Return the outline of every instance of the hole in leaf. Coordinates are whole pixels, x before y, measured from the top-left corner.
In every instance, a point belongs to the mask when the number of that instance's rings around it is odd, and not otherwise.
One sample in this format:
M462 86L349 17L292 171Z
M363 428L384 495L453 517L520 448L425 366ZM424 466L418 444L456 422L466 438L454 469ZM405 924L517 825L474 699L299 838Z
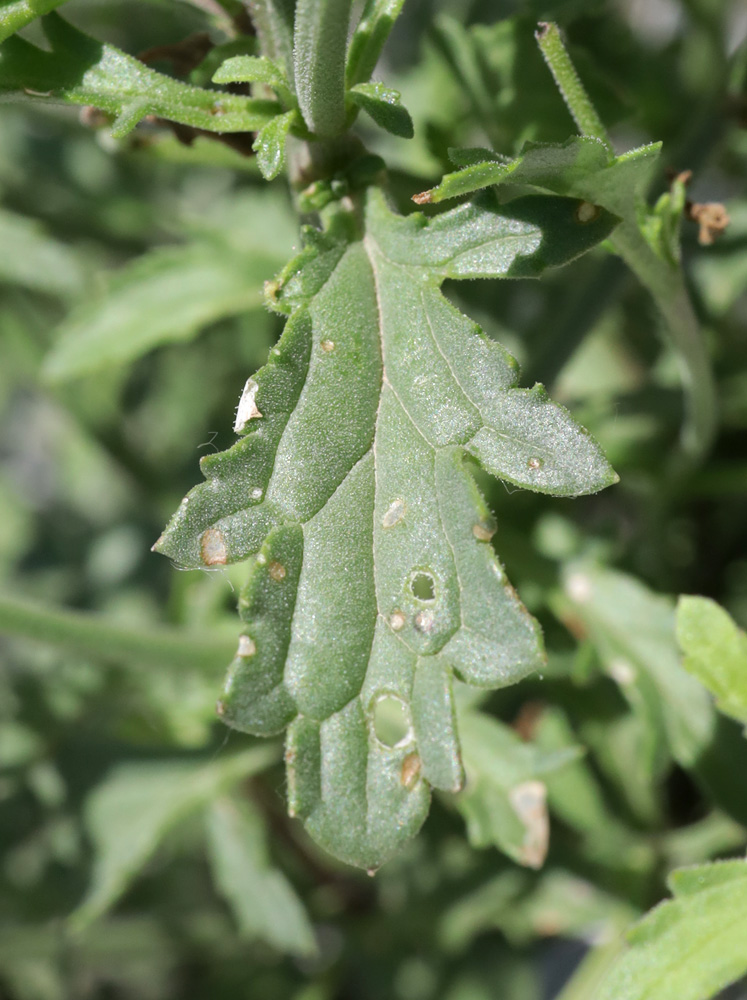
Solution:
M373 707L373 723L376 737L385 747L394 748L402 746L411 741L413 734L409 710L405 702L396 695L384 694L377 698Z
M420 601L433 601L435 598L435 584L433 576L424 572L416 572L411 579L410 585L413 596Z

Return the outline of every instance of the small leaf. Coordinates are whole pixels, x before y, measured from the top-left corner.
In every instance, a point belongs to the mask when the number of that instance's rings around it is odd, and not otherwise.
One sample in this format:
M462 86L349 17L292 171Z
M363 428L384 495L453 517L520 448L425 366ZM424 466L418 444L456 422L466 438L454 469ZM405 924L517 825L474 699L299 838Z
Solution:
M294 125L301 124L297 110L292 110L284 114L277 116L258 133L253 148L257 155L257 161L264 178L272 181L285 167L285 147L288 134Z
M355 86L349 92L352 101L369 115L376 124L393 134L405 138L412 138L414 134L414 127L408 111L400 102L400 95L398 91L386 87L379 83L363 83Z
M365 240L356 237L355 216L342 206L324 234L307 229L307 245L271 288L270 303L291 316L269 362L252 380L252 413L232 450L202 459L206 482L190 492L155 547L184 567L216 566L250 558L249 579L239 601L243 630L219 710L227 724L261 735L287 729L288 805L322 846L348 863L374 870L418 830L427 812L431 785L454 791L462 784L451 677L486 688L514 683L543 664L540 632L507 582L490 544L490 514L463 460L468 451L489 470L541 492L574 495L603 488L616 478L595 442L540 390L518 390L515 360L450 305L438 290L444 277L535 275L582 252L609 232L615 221L605 213L587 227L576 224L572 200L534 198L516 201L501 212L491 197L430 220L393 215L375 188L365 197ZM383 732L397 714L403 726L399 738L386 740Z
M88 893L70 918L74 926L80 930L102 915L119 899L170 830L237 782L268 767L278 758L276 749L267 745L203 766L184 761L119 765L90 795L85 808L87 829L95 849L92 881Z
M418 197L421 201L438 202L495 185L507 183L530 186L537 190L580 199L594 206L600 206L621 217L628 215L634 210L635 200L644 193L659 155L661 143L654 143L615 157L610 154L604 143L594 138L573 136L562 144L527 143L519 156L507 162L496 162L493 155L446 176L438 186Z
M264 56L259 57L251 55L238 55L224 61L212 77L214 83L262 83L274 89L285 105L291 107L295 106L295 98L287 80L280 66L272 60Z
M66 0L4 0L0 6L0 43L11 35L37 18L52 11L55 7L59 6Z
M736 624L724 609L708 598L683 596L679 600L677 611L677 639L684 654L683 667L698 680L716 696L718 708L747 725L747 635Z
M648 914L629 934L631 948L616 964L599 991L599 1000L646 1000L655 996L657 1000L707 1000L728 985L747 973L747 861L733 860L676 871L668 879L675 898L661 904Z
M313 929L302 903L283 873L272 865L268 854L262 819L249 800L224 797L214 801L207 814L208 853L216 885L231 907L242 935L250 939L260 939L281 951L302 956L311 956L317 952Z
M465 817L470 843L476 847L496 846L520 864L535 868L541 867L545 859L549 840L549 818L547 808L547 788L540 778L578 760L582 751L575 746L547 752L532 744L524 742L511 730L497 720L479 712L463 712L459 719L467 781L467 787L456 800L456 805Z
M294 77L299 106L308 129L320 138L333 138L345 131L346 121L344 81L346 49L351 6L350 0L297 0L294 33Z
M403 6L405 0L367 0L365 7L351 39L347 55L346 80L348 86L352 87L369 79L375 68L384 45Z
M100 43L82 33L55 14L48 14L41 23L53 51L47 52L16 36L8 39L0 49L0 92L31 90L50 100L79 105L92 105L118 118L117 134L123 134L148 114L213 132L257 131L282 110L277 102L251 99L220 91L209 91L182 83L151 69L135 58L107 44Z

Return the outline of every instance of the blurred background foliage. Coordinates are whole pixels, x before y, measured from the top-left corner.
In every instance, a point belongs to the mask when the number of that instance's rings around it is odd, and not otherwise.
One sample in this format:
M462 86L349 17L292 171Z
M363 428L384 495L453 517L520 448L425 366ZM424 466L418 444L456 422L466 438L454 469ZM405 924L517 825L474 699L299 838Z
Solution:
M675 474L668 463L683 417L676 360L659 337L653 304L619 262L600 249L540 282L470 283L446 292L521 360L524 385L540 379L597 436L622 479L619 487L573 502L511 491L483 476L509 575L545 630L550 658L546 675L491 696L482 706L507 726L490 735L525 776L543 773L543 755L581 746L545 777L552 823L548 861L537 871L518 866L505 806L508 777L490 768L479 733L464 732L470 786L459 801L438 796L425 830L400 856L371 879L322 855L284 811L281 747L229 732L215 721L214 702L235 632L235 595L243 570L180 574L149 550L169 513L196 479L199 455L230 445L233 406L279 332L278 320L263 309L261 291L297 245L296 225L284 183L264 184L251 157L221 143L148 122L118 141L89 112L4 102L0 108L0 589L6 595L103 614L114 627L111 650L92 657L45 642L3 638L0 667L0 996L9 1000L220 998L403 1000L590 1000L600 974L621 950L621 930L665 895L664 878L673 867L743 852L747 836L746 747L736 724L720 718L681 679L670 599L653 594L709 594L747 626L747 199L743 190L747 155L747 7L727 0L505 0L409 0L376 75L401 91L417 127L411 143L363 130L364 140L390 164L393 196L401 208L450 168L447 147L483 145L514 155L526 140L564 140L574 128L532 38L537 19L554 18L565 27L575 62L620 150L663 138L663 163L674 173L692 169L691 199L725 202L732 224L716 244L701 247L693 221L684 228L685 271L714 364L721 408L717 441L701 466ZM71 0L63 12L74 25L182 78L191 70L167 48L201 32L218 44L237 7L199 0ZM188 642L215 642L215 656L147 661L117 640L162 625L178 627ZM530 735L539 749L531 761L509 748Z

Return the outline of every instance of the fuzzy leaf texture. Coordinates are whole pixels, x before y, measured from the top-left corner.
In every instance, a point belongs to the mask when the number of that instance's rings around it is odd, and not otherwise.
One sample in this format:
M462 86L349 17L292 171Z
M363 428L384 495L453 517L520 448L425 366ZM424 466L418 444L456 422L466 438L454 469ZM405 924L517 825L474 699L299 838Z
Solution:
M147 67L137 59L107 44L102 44L79 31L53 12L41 20L51 51L47 52L16 36L7 39L0 48L0 94L18 92L63 103L95 106L114 116L112 134L119 137L128 133L145 117L152 114L183 124L213 132L240 132L260 130L283 108L275 101L255 100L221 91L211 91L182 83Z
M431 786L457 792L463 781L451 677L489 689L514 683L543 664L540 630L511 589L490 545L491 517L463 460L469 454L486 470L512 484L564 497L594 492L617 480L597 444L541 387L517 388L517 363L444 299L438 288L445 278L530 277L572 259L607 236L616 220L604 210L588 225L576 221L577 201L551 197L520 198L500 211L492 194L428 221L418 214L403 218L391 213L377 188L364 199L364 237L354 230L353 216L340 210L323 233L308 229L305 248L278 279L272 302L290 318L268 364L247 383L237 414L238 443L226 452L202 459L206 481L187 496L155 547L183 567L215 567L248 558L251 572L238 604L244 627L218 710L229 726L264 736L287 730L288 806L326 850L353 865L375 870L417 832L428 811Z
M598 994L600 1000L706 1000L747 972L747 860L733 860L678 870L672 873L668 881L675 898L656 907L629 933L630 949L617 963Z

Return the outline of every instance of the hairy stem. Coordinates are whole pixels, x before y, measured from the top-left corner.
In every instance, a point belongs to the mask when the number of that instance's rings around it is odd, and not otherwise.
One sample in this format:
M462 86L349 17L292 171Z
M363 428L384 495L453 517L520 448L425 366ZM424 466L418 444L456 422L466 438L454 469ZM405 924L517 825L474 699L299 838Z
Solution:
M156 666L207 669L219 669L233 656L234 648L221 637L213 640L196 637L176 629L162 628L140 629L114 623L101 616L58 608L50 609L43 605L2 595L0 599L0 633L11 636L31 639L105 660L121 660Z
M536 37L539 47L572 116L581 134L599 139L611 150L611 144L607 131L583 86L563 42L558 26L553 23L540 22Z

